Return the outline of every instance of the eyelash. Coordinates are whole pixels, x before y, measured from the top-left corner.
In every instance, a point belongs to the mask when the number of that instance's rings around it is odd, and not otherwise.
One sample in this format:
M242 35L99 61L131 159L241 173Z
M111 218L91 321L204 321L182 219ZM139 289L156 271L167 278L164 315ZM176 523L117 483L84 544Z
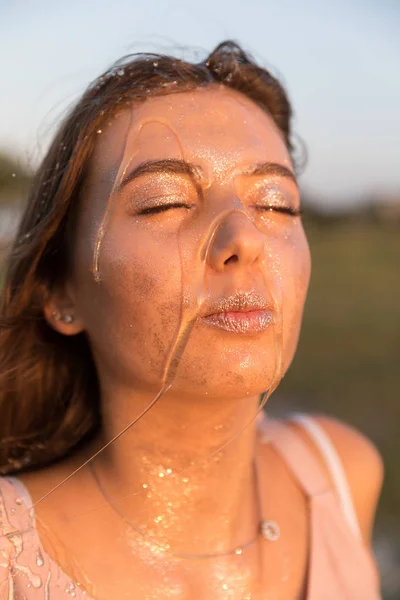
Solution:
M278 212L290 215L291 216L299 216L301 215L303 211L299 208L300 209L295 209L291 207L285 206L266 206L261 205L255 207L260 211L263 211Z
M177 203L174 203L162 205L150 207L144 209L139 212L139 215L155 214L165 212L170 209L173 208L185 208L190 209L191 207L192 206L184 203L175 202Z
M139 215L156 214L168 211L169 209L176 208L183 208L190 209L191 205L186 204L177 202L178 203L174 203L150 207L146 208L139 212ZM264 211L277 212L287 214L291 216L299 216L303 213L301 209L295 209L291 207L277 206L255 206L260 211Z

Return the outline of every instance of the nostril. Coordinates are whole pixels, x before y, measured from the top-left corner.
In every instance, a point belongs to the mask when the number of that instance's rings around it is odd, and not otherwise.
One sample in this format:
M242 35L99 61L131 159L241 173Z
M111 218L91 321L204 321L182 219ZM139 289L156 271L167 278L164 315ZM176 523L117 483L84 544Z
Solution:
M235 253L234 255L232 255L227 259L224 261L224 265L230 264L231 263L235 263L239 261L238 257Z

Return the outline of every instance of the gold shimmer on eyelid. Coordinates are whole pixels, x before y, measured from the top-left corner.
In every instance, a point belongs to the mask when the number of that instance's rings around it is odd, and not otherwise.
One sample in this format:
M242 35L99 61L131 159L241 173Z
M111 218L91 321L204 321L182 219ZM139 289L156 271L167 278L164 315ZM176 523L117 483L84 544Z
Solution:
M251 210L259 212L257 218L260 226L263 221L266 235L267 230L272 224L273 219L278 226L278 216L300 216L299 196L297 186L294 190L292 183L287 179L281 179L274 177L271 180L263 175L254 177L253 176L245 177L239 175L235 177L235 192L242 204L246 206ZM279 218L279 226L285 228L280 231L285 239L289 234L289 229L296 225L296 221Z
M130 189L134 190L149 189L155 188L158 189L163 189L166 187L177 188L184 187L189 188L194 190L197 189L194 185L193 179L184 173L173 173L166 171L156 171L152 174L148 173L141 175L136 179L130 181Z
M198 194L193 185L193 182L184 176L178 176L165 173L160 173L154 178L148 177L143 181L137 180L132 186L128 185L126 189L122 192L123 201L126 208L132 211L176 203L182 203L193 204L198 201Z
M296 209L294 202L289 198L287 194L281 192L281 190L275 189L261 190L260 188L259 193L253 195L253 199L261 205L269 206L286 207L290 209Z

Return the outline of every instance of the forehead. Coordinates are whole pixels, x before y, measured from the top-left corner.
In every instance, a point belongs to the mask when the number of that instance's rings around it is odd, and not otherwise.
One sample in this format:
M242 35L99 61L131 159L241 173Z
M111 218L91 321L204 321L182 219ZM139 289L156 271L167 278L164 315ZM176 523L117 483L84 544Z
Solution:
M173 158L180 158L196 164L211 178L226 174L232 170L261 162L276 162L290 167L291 161L283 137L270 116L247 97L223 86L210 86L206 88L147 99L144 103L124 111L107 127L103 130L95 151L93 169L103 173L121 171L126 164L133 168L146 161Z

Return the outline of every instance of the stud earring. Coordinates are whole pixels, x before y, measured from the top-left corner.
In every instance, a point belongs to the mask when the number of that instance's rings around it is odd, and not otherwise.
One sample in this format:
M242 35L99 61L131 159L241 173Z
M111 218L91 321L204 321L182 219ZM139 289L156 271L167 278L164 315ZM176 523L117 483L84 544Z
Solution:
M67 314L63 315L60 313L56 311L55 310L52 314L52 316L56 321L60 321L65 324L69 324L73 322L74 318L71 314Z
M68 314L61 316L61 321L66 324L68 324L72 323L74 319L72 315Z

